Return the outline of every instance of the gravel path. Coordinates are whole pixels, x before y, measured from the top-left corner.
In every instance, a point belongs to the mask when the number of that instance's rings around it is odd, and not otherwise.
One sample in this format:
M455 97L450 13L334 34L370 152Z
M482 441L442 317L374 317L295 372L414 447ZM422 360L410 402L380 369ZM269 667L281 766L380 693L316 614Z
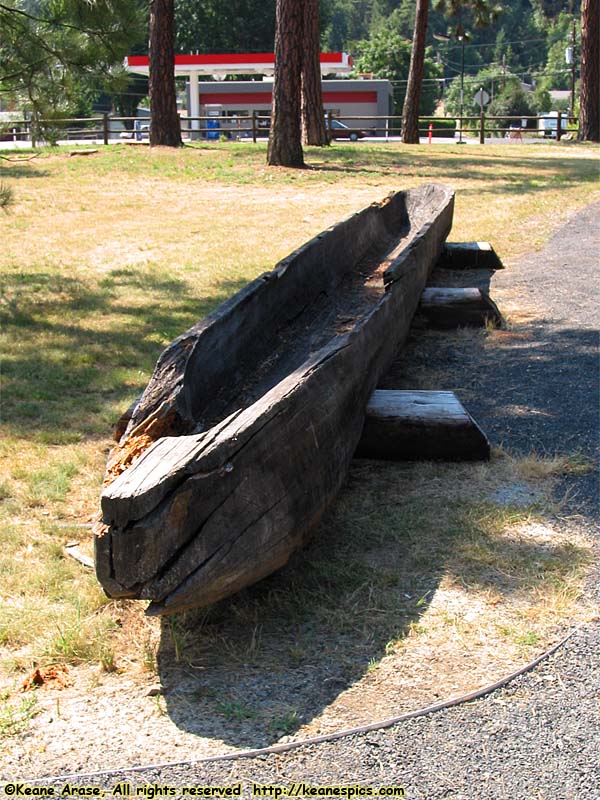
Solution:
M600 674L596 666L600 643L600 626L597 622L579 630L557 652L521 678L482 699L380 730L274 755L204 764L188 764L77 779L76 783L111 787L120 781L178 787L203 784L226 785L241 782L248 796L253 782L289 785L295 781L313 784L403 785L409 798L481 800L507 798L522 800L600 800ZM569 454L580 459L595 457L599 428L597 327L598 257L600 250L600 204L594 204L571 219L542 251L495 275L490 290L502 309L528 306L529 318L517 337L508 334L500 357L477 375L477 401L471 410L495 444L502 442L510 450ZM571 490L562 525L572 525L600 541L597 473L590 473L562 487ZM598 594L597 581L589 589Z

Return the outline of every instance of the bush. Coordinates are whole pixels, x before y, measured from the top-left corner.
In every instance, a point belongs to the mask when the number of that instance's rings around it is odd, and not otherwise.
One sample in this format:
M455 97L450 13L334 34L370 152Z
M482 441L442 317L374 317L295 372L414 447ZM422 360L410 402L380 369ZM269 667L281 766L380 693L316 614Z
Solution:
M0 182L0 208L6 210L12 203L14 198L13 193L11 188L5 184Z
M434 119L429 119L421 120L420 126L421 128L421 135L427 135L428 133L429 124L433 122L432 136L439 138L454 138L455 136L457 127L455 119L445 118L436 118Z
M490 116L500 118L494 120L492 125L497 129L507 129L511 127L521 126L520 118L536 115L530 100L521 87L516 85L511 85L506 87L505 91L498 95L490 105L487 112ZM536 127L536 120L528 120L528 127Z

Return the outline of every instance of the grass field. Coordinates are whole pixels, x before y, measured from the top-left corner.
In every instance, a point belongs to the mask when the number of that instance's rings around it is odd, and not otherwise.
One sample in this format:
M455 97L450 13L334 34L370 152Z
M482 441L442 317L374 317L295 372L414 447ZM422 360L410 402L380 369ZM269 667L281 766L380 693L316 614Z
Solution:
M116 145L84 158L69 158L65 151L42 151L31 161L1 160L0 181L13 191L13 205L0 214L3 334L3 377L0 503L0 649L7 686L37 663L98 663L106 670L151 664L159 629L141 621L142 604L107 602L91 573L64 555L64 544L77 539L88 553L113 423L145 386L161 348L241 286L326 226L391 191L430 181L449 183L457 192L453 240L490 240L506 262L541 246L569 214L598 197L598 149L577 145L430 147L359 145L307 151L307 171L266 168L263 145L227 144L168 150ZM361 658L377 667L381 647L369 654L369 636L388 641L387 655L406 649L417 635L445 638L443 631L458 631L469 648L493 634L519 652L536 650L575 608L590 549L584 541L561 541L549 548L546 531L539 529L539 556L532 567L531 548L515 546L515 536L525 525L539 525L536 509L498 510L476 492L472 505L453 497L442 526L418 487L433 471L448 488L454 479L443 467L387 467L355 472L338 506L326 522L332 538L319 555L312 552L302 574L306 593L295 583L250 598L240 615L242 630L250 631L277 606L287 619L327 614L342 638L362 630ZM478 630L450 610L461 590L488 609L506 608L501 627L487 620ZM202 648L228 636L228 648L242 659L252 657L252 641L233 626L227 631L203 620ZM496 484L523 467L498 456L489 467L465 467L464 481ZM431 569L432 559L437 571L438 600L418 580L419 569ZM386 564L385 553L402 552L404 587ZM188 646L179 621L169 627L178 654ZM403 616L397 593L422 602ZM542 480L550 480L565 464L549 464ZM337 562L329 550L345 541ZM395 488L385 504L384 490L391 479Z

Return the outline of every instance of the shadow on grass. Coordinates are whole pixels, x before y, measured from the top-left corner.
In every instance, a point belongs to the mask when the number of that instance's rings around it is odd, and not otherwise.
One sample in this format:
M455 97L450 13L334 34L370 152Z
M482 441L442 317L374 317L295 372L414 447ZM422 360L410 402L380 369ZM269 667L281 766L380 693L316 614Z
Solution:
M480 149L470 158L466 155L455 156L448 153L435 153L426 158L413 151L408 152L390 148L389 152L382 149L370 150L362 156L357 151L344 156L336 149L335 153L319 152L319 163L310 165L310 169L322 173L331 172L380 175L386 173L421 175L429 180L441 179L448 180L449 175L455 174L458 179L485 181L486 187L483 192L481 186L460 189L462 195L472 193L483 194L526 193L597 181L597 162L593 158L559 159L552 157L516 157L508 152L506 157L488 156ZM489 181L493 175L497 179Z
M24 438L35 438L49 444L76 441L86 436L105 436L118 416L144 387L156 360L164 346L240 288L246 281L222 281L209 297L193 298L185 281L135 269L120 269L111 273L99 283L92 285L80 280L43 272L23 272L4 278L2 316L6 353L3 366L2 419L6 432Z
M32 160L22 159L14 157L14 160L4 160L0 162L0 180L9 179L32 178L30 177L38 178L47 177L51 174L50 171L34 164Z
M179 729L242 748L264 748L318 717L341 693L363 679L396 644L418 628L440 583L446 577L474 590L489 590L504 597L545 583L549 572L558 577L588 556L577 548L552 547L498 535L504 524L518 517L514 510L498 514L489 503L469 504L459 501L436 500L402 493L410 466L355 460L338 501L319 526L311 543L280 572L209 609L188 612L163 619L157 663L168 715ZM349 727L356 696L338 727Z
M416 475L412 492L406 492L406 476L414 467L356 460L337 502L320 525L311 543L278 574L211 608L163 619L158 664L169 718L181 729L238 747L264 747L319 716L345 690L357 683L386 655L389 642L402 641L418 626L442 580L447 577L469 590L488 591L507 599L522 592L559 586L589 559L588 551L571 544L530 541L506 534L506 526L528 517L527 500L511 500L511 484L505 498L465 499L472 486L456 466L426 465ZM411 339L381 383L384 388L454 389L493 441L516 454L566 455L559 494L569 489L578 514L597 520L598 475L586 466L578 475L581 456L593 458L598 435L598 368L594 331L528 325L519 330L435 332L415 327ZM455 496L426 491L441 479L456 487Z

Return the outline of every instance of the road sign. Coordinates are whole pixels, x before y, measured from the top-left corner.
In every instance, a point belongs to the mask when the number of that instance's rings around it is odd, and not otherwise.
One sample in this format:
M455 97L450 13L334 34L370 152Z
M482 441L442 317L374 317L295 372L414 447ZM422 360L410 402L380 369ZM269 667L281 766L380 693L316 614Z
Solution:
M483 111L483 106L487 105L490 101L490 97L488 93L481 87L475 94L474 98L474 102L480 105L480 106Z

